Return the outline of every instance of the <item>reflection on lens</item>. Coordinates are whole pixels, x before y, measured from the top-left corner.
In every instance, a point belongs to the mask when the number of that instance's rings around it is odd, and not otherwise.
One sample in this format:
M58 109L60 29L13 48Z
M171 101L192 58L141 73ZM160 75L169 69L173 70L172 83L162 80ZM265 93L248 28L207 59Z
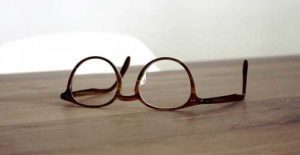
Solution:
M169 60L162 60L152 64L146 71L143 78L142 77L140 88L140 92L142 99L152 106L160 108L175 108L183 105L189 100L191 90L190 81L189 77L185 69L179 63ZM161 70L157 72L150 72L150 70L154 65L158 67Z
M89 105L93 106L98 105L102 105L107 103L113 99L116 93L116 87L115 87L110 90L109 88L111 88L117 80L116 75L111 65L103 60L97 59L91 59L80 65L80 66L75 73L73 78L72 87L72 92L75 99L76 100L80 103L85 105Z

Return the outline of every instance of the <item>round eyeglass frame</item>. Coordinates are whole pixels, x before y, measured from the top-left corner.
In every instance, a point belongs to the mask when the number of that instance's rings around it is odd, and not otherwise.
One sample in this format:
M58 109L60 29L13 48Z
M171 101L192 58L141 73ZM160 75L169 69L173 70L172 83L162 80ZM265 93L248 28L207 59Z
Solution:
M208 98L199 98L196 94L196 90L194 80L191 72L187 66L184 63L177 59L169 57L163 57L157 58L149 62L143 67L138 75L135 85L134 90L134 94L129 96L121 95L122 83L122 78L125 74L129 66L130 62L130 57L127 57L119 73L116 66L109 60L103 57L99 56L92 56L84 59L77 63L70 75L67 86L66 91L61 94L61 99L71 102L84 107L93 108L97 108L109 105L117 99L124 101L131 101L138 100L148 107L158 110L175 110L184 108L196 105L203 104L223 103L243 100L246 94L247 75L248 69L248 61L244 59L243 70L243 83L242 94L233 94L224 96ZM170 108L166 107L160 107L152 105L146 102L142 97L140 91L140 87L141 81L147 69L153 64L157 62L163 60L167 60L175 62L182 66L185 70L189 78L190 86L190 94L189 98L186 102L179 106ZM111 88L103 89L89 89L80 91L79 90L77 94L72 91L72 84L75 73L80 66L85 62L92 59L98 59L107 62L113 69L116 76L116 81ZM82 103L77 100L75 96L79 94L89 93L93 93L106 92L114 89L116 89L115 94L112 99L105 103L97 105L90 105Z

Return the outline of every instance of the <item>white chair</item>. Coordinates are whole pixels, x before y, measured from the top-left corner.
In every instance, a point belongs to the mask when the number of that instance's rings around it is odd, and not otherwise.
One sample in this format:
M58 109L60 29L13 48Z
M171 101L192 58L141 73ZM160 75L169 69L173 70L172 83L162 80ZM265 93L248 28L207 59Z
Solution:
M61 33L30 37L6 43L0 46L0 51L1 55L0 60L0 74L44 71L67 70L71 70L77 62L86 57L91 56L101 56L110 59L115 65L120 66L122 65L127 56L131 56L131 65L143 65L156 57L152 53L142 42L135 38L130 36L112 33L94 32L74 32L72 33Z

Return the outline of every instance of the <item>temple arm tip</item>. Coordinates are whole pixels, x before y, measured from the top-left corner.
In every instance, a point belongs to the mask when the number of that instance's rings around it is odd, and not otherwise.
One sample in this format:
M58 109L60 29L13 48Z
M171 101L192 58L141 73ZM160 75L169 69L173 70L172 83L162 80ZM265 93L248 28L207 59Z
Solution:
M130 58L131 60L130 56L127 56L125 61L122 67L120 72L122 77L123 77L127 70L130 64Z
M246 95L247 79L248 69L248 60L244 60L243 67L243 86L242 91L243 95Z

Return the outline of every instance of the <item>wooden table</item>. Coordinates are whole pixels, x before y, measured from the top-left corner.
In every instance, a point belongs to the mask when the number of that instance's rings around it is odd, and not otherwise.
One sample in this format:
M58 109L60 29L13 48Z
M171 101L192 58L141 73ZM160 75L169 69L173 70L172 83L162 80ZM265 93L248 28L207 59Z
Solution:
M104 108L96 109L83 108L61 100L59 96L65 89L69 71L63 72L52 72L6 75L0 75L0 155L17 154L120 154L229 154L293 154L300 154L300 56L290 57L249 59L248 92L245 101L218 105L201 105L177 111L167 112L156 111L145 106L137 101L130 102L116 101L111 105ZM198 96L207 97L240 92L241 86L241 74L242 60L225 61L194 63L189 64L197 86ZM137 73L131 69L123 80L123 92L132 93Z

